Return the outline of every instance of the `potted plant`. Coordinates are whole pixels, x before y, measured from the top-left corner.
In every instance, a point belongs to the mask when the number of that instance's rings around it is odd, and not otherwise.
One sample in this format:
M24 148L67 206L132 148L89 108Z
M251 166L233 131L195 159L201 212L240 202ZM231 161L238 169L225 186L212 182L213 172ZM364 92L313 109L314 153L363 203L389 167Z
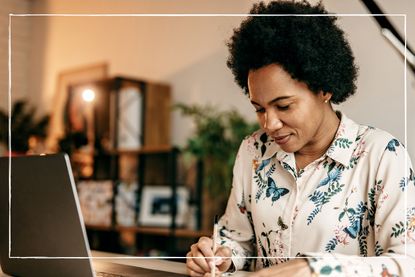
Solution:
M234 161L241 142L248 135L252 133L260 127L257 123L248 123L236 110L224 111L220 111L216 108L211 106L189 105L180 103L174 106L184 115L192 118L195 124L195 132L193 136L189 138L183 152L190 155L203 162L203 183L207 193L204 193L204 201L210 201L210 213L203 216L207 223L203 223L204 229L211 225L211 219L213 214L223 214L231 186Z
M28 152L29 148L29 139L44 139L46 136L47 128L49 121L49 115L45 115L39 118L35 118L36 107L30 107L26 100L19 100L14 102L11 113L11 154L24 154ZM8 148L9 140L9 132L8 128L9 120L9 116L7 112L0 110L0 142Z

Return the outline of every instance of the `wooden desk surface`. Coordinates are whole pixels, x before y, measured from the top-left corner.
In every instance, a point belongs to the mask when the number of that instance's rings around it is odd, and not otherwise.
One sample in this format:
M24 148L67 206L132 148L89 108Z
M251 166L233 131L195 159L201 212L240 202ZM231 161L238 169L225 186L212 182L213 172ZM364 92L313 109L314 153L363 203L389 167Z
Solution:
M184 263L162 260L155 258L145 258L135 257L119 254L110 253L97 251L92 251L92 260L96 259L97 260L105 261L133 266L150 269L154 269L169 272L184 274L186 274L186 268ZM248 272L237 272L231 276L240 277L248 276ZM0 268L0 277L10 276L3 273Z
M139 267L143 268L152 269L182 274L186 274L186 269L184 263L171 261L162 260L155 258L136 257L119 254L110 253L97 251L92 251L93 260L95 260L106 261L121 264Z

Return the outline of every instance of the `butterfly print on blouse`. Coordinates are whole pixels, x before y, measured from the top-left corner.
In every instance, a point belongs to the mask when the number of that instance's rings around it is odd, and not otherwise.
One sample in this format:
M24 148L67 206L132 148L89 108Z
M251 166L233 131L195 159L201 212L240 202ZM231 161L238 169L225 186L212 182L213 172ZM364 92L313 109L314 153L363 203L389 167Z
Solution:
M272 203L273 204L279 199L283 196L287 194L290 191L286 188L278 188L274 180L270 177L268 177L268 186L266 190L266 196L267 198L271 197Z

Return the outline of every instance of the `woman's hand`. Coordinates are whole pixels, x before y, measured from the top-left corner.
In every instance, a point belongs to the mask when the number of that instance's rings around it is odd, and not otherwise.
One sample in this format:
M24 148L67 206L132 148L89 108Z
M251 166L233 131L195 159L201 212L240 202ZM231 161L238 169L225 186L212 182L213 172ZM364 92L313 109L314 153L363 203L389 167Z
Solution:
M223 272L227 271L230 267L232 262L230 258L231 256L231 252L230 248L222 246L218 246L216 253L213 253L213 242L211 238L205 237L201 237L198 242L192 245L190 251L186 254L187 259L186 263L188 274L191 276L203 276L211 271L215 263L216 269L216 273ZM207 258L214 256L219 258Z
M270 267L262 269L259 271L254 273L251 277L263 277L274 276L285 277L283 276L292 277L310 277L312 272L309 267L306 259L302 258L296 258L287 262Z

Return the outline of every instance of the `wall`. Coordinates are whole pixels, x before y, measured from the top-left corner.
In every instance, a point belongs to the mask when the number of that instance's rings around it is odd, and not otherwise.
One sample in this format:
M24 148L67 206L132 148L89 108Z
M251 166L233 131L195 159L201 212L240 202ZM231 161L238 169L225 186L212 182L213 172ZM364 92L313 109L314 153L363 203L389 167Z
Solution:
M173 86L173 102L211 103L226 108L232 105L246 112L250 108L247 101L233 82L233 78L226 66L226 53L225 41L231 34L233 26L239 25L240 17L82 17L58 17L42 18L32 18L35 37L33 52L36 59L31 81L36 101L48 111L53 107L53 96L56 85L56 75L63 70L108 60L110 67L110 75L121 75L134 76L149 80L168 82ZM244 12L249 9L250 1L238 1L227 2L211 1L176 1L174 6L168 1L147 2L141 1L119 1L115 4L105 0L106 6L95 5L100 1L71 2L59 1L36 1L34 11L40 11L74 13L127 13L196 13L209 12L213 13ZM174 144L183 144L191 129L181 127L191 125L189 121L182 118L178 113L174 113L172 120L172 140ZM250 118L254 121L254 114L250 113Z
M92 17L41 17L21 20L29 20L33 29L32 52L32 64L29 82L33 100L49 112L53 106L53 97L57 74L63 70L84 65L105 61L109 62L111 75L119 74L166 82L173 86L173 100L188 103L209 103L223 108L236 107L250 119L254 119L253 111L239 89L233 82L233 77L225 65L227 51L224 43L242 18L235 17ZM369 17L340 17L339 23L347 33L360 68L357 94L348 102L339 108L343 110L356 121L385 129L404 141L405 136L404 115L404 71L403 62L393 49L382 37L374 20ZM247 13L253 1L221 1L217 0L181 1L65 1L61 0L45 1L38 0L34 2L33 12L64 13ZM409 13L407 20L408 42L415 48L415 2L410 0L391 1L377 0L387 13ZM323 2L330 11L338 13L368 13L359 1L324 0ZM182 145L192 129L188 121L175 114L172 120L172 143ZM413 126L414 110L414 80L408 71L408 126ZM408 127L408 145L413 158L415 155L415 129ZM403 17L392 18L398 28L403 33Z
M405 81L405 71L403 60L382 36L374 19L365 17L341 17L340 23L348 35L360 69L357 94L340 107L359 122L387 130L403 142L407 130L407 145L411 156L415 159L415 131L413 127L415 123L415 80L414 75L408 70ZM396 14L407 14L406 18L407 40L413 49L415 45L415 2L406 0L390 1L376 0L385 13ZM366 8L357 1L324 1L328 9L338 12L351 14L356 13L367 13ZM391 20L403 36L404 33L404 16L390 16ZM405 102L407 103L407 127L405 131ZM406 81L407 97L405 101L405 83Z
M12 39L13 45L12 57L13 61L12 75L13 79L13 99L22 98L26 96L29 89L29 85L27 81L29 64L29 44L27 43L30 39L30 26L25 22L12 19L13 33ZM28 0L2 0L0 7L0 100L0 109L6 111L7 109L9 71L8 67L9 53L8 47L9 21L9 13L28 13L31 9L31 2Z

